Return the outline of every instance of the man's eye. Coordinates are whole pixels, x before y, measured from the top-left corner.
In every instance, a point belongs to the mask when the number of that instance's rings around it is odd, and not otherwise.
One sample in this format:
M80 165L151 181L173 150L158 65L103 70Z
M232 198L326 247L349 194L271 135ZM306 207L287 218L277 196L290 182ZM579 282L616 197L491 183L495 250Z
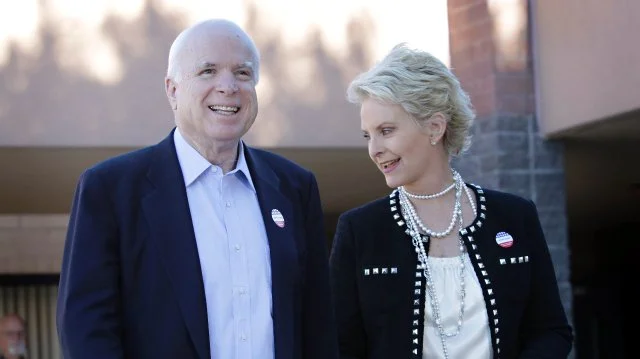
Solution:
M246 70L240 70L242 71L238 71L237 74L238 77L244 79L248 79L252 78L252 74L250 71Z

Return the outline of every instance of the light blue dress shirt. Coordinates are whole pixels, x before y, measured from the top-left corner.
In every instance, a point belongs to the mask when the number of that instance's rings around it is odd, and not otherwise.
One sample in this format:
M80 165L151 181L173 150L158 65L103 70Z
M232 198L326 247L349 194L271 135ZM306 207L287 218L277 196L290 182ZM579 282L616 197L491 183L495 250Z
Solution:
M240 143L236 168L225 175L220 167L211 164L192 147L176 128L174 138L178 158L183 175L195 234L203 278L207 309L210 346L212 358L237 359L274 359L274 344L272 310L271 272L269 246L255 188L245 159L242 142Z

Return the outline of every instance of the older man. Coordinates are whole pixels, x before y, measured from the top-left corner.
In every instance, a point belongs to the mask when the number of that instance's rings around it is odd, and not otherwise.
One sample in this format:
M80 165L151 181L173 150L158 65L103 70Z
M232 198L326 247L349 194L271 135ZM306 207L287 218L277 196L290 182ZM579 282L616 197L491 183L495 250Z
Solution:
M321 207L316 181L310 172L277 155L248 147L241 139L256 119L258 108L256 89L260 59L255 44L243 30L227 20L207 20L187 29L176 38L169 55L165 90L178 127L159 144L105 161L82 173L74 200L64 254L58 304L58 330L65 359L114 358L325 359L337 358L337 345L331 301Z
M22 359L26 357L26 327L24 319L17 314L11 313L0 318L0 359Z

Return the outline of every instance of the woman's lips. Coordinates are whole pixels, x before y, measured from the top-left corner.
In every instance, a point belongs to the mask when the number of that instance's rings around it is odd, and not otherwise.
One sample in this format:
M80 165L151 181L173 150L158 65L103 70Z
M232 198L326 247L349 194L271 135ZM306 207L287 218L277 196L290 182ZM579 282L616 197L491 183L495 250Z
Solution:
M399 159L383 163L381 166L381 168L382 172L386 174L392 172L399 164Z

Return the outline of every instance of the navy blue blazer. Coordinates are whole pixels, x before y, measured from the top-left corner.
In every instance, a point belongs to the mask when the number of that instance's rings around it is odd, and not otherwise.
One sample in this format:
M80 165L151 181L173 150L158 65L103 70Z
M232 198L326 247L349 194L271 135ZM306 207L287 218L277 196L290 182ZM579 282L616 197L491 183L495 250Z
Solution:
M330 265L341 359L378 359L401 358L422 359L423 353L424 312L426 282L399 205L398 192L394 191L391 195L346 212L340 217L331 255ZM535 206L531 201L509 194L470 186L475 193L478 205L478 214L473 223L460 232L481 286L488 319L494 359L551 358L555 359L568 358L574 336L562 304L552 262ZM499 245L502 232L510 234L513 239L510 245ZM473 358L473 353L469 353L467 358Z
M85 171L80 178L74 198L62 264L57 311L57 327L63 355L66 359L128 358L133 359L207 359L211 357L204 286L184 182L175 149L172 134L158 144L107 160ZM245 153L258 198L270 247L275 359L337 359L337 343L330 292L327 252L321 205L316 180L312 173L277 155L245 146ZM271 209L279 209L286 221L285 228L278 227L271 218Z

